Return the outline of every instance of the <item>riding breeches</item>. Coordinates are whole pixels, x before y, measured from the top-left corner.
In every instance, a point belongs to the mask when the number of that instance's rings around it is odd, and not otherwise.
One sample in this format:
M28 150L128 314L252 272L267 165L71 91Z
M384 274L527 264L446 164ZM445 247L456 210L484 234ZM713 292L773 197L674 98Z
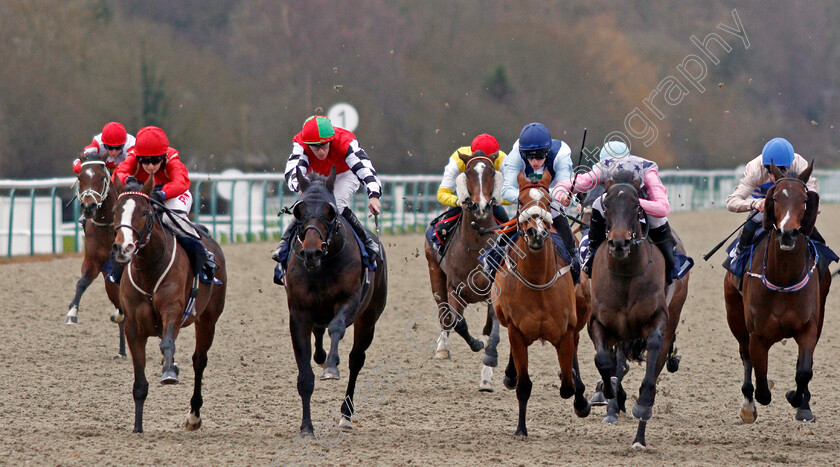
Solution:
M188 216L192 205L193 199L189 189L182 194L174 198L165 200L164 205L172 211L178 219L177 226L173 226L174 220L165 214L163 217L163 223L177 232L179 232L179 229L194 237L198 237L198 233L194 229L189 221Z

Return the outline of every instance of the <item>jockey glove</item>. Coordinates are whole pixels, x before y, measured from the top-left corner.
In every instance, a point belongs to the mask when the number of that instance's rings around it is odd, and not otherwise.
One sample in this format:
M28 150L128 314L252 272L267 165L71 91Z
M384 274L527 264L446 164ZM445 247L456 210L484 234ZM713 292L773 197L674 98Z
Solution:
M162 203L166 198L166 195L164 191L160 190L156 190L151 194L151 199Z

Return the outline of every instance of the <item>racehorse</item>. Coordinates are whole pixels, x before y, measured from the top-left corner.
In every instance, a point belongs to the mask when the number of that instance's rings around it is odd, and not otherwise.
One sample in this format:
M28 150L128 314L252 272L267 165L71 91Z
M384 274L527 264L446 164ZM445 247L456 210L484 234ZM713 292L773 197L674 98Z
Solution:
M787 392L786 398L796 411L795 420L810 422L815 420L809 406L810 396L808 384L812 377L813 354L822 330L826 299L831 282L831 274L815 274L818 259L809 237L813 231L818 213L819 196L805 186L813 169L813 160L799 176L789 172L785 177L773 164L770 169L776 178L776 184L768 190L765 198L763 228L770 233L755 246L751 262L743 281L742 292L738 292L737 279L732 273L725 274L724 293L729 328L739 343L740 354L744 367L744 381L742 387L744 399L740 412L741 419L746 423L753 423L758 416L753 398L763 405L771 403L771 394L767 379L768 351L773 344L785 338L794 338L798 345L799 351L795 375L796 389ZM752 383L752 369L755 368L756 388Z
M519 405L519 419L515 437L527 437L526 411L532 385L528 372L528 347L538 339L546 340L555 347L560 365L561 397L565 399L574 396L574 411L581 418L590 414L590 402L583 396L585 388L576 364L577 343L579 330L576 309L575 287L570 273L570 267L556 251L550 236L552 221L549 190L550 174L544 173L539 183L533 184L520 172L518 179L520 190L517 213L517 225L518 237L496 274L495 279L498 289L493 291L493 302L499 322L508 329L511 350L509 363L505 372L504 384L509 390L515 387Z
M113 209L117 195L114 187L111 183L111 175L104 161L96 159L85 160L83 155L81 163L81 170L77 176L78 180L77 196L86 221L84 229L85 253L81 268L81 276L76 285L76 291L65 318L65 324L77 324L80 299L82 295L97 276L102 273L105 284L105 289L109 299L115 308L110 316L111 320L119 325L119 356L126 357L124 330L124 316L119 303L119 286L107 280L103 267L109 258L114 239L113 222Z
M603 394L609 401L608 414L604 422L615 423L618 410L624 410L625 395L621 382L628 369L626 359L642 362L646 351L646 370L632 415L640 420L632 448L643 451L646 447L645 435L646 423L652 416L652 408L656 393L656 381L664 365L669 362L669 371L676 371L677 361L673 355L676 330L681 312L687 296L689 275L673 282L669 302L666 296L664 259L660 251L646 235L646 229L641 221L646 216L639 203L640 183L630 171L618 171L607 182L603 203L607 229L606 243L595 254L591 280L592 310L588 330L596 350L595 361L603 382ZM684 246L678 236L673 233L678 252L685 254Z
M178 384L178 368L174 361L175 341L181 328L195 323L196 345L192 358L195 380L190 412L184 425L189 432L201 427L200 409L203 404L201 389L203 373L207 363L207 353L213 342L216 323L224 308L227 282L224 256L220 247L212 238L201 238L205 247L214 254L218 269L211 284L200 283L197 296L190 295L195 274L186 250L179 245L173 232L163 226L162 217L166 208L152 203L150 198L155 178L150 176L145 184L133 183L124 187L118 178L114 182L119 193L115 208L115 238L113 246L115 260L126 264L120 288L120 302L125 314L125 332L134 368L133 396L135 404L134 433L142 433L143 405L149 390L145 374L147 338L154 335L161 338L160 348L163 358L162 384Z
M483 271L478 259L485 250L493 247L496 237L483 234L480 229L490 230L496 223L493 216L493 206L501 202L502 175L493 167L499 151L487 156L480 150L471 155L458 153L465 166L465 171L456 181L459 201L464 207L460 221L451 235L443 257L427 241L425 248L432 290L438 309L438 318L441 330L437 343L436 358L450 359L449 334L452 328L466 341L472 351L476 352L484 348L484 342L474 338L470 333L463 313L469 304L487 301L487 319L483 332L488 337L479 384L479 391L491 392L495 389L492 382L493 370L498 364L497 345L499 341L499 324L490 301L491 280Z
M291 211L301 223L294 240L288 266L286 285L292 343L298 368L297 388L302 400L302 422L299 433L304 436L314 435L310 412L310 399L314 389L314 375L311 363L311 334L315 336L314 361L325 365L320 380L339 379L339 363L338 346L348 326L354 325L354 342L349 357L350 377L341 409L340 429L347 431L352 430L353 399L357 377L365 361L365 352L373 340L376 323L385 308L387 293L387 268L384 250L380 244L381 257L377 260L375 272L363 266L361 252L351 227L339 217L333 190L336 176L334 167L328 178L313 173L307 178L298 167L296 175L302 195ZM331 343L328 356L324 351L322 338L326 329L329 333Z

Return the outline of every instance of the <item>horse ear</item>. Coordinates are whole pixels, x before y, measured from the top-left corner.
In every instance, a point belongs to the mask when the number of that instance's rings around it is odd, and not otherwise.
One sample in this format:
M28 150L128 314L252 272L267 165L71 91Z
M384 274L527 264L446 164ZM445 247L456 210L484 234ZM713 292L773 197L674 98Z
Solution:
M296 173L295 174L298 182L299 190L297 191L303 192L307 190L310 184L309 180L303 173L302 169L298 165L295 169Z
M773 174L776 181L784 177L784 176L775 164L775 163L771 161L771 173Z
M330 173L326 180L326 187L331 194L334 190L334 185L336 177L336 167L332 166Z
M806 236L810 236L813 232L818 213L819 203L819 194L813 191L807 192L806 208L800 227L800 232Z
M488 158L495 163L495 162L499 155L499 151L497 149L497 151L489 155L487 155Z
M812 159L808 166L798 177L802 182L807 183L813 170L814 163L814 159Z
M153 174L150 174L143 186L142 191L148 195L149 195L153 192L155 183Z
M768 231L774 229L776 223L775 218L774 203L773 198L775 189L775 185L770 188L766 194L765 199L764 207L763 228Z
M117 193L121 193L125 190L125 186L118 176L114 176L113 187L115 188L116 192Z
M517 179L517 180L519 187L522 187L528 184L529 184L529 180L523 172L519 172Z
M547 170L544 172L540 182L543 186L548 187L552 179L552 178L550 174Z
M458 151L458 156L465 166L467 165L471 157L471 155L465 154Z

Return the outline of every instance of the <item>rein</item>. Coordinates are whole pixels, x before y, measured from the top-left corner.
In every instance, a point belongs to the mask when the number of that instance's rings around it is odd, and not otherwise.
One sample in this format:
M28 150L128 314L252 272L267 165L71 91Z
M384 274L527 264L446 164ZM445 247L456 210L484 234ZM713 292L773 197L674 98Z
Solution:
M321 239L321 250L324 255L324 258L328 257L330 244L331 244L334 237L334 234L338 232L341 224L337 217L330 228L330 223L322 220L319 218L317 219L327 226L326 239L321 229L314 225L309 225L299 231L299 232L296 236L298 243L302 246L307 231L311 230L315 230ZM303 261L304 259L300 253L300 248L296 252L293 248L292 250L296 257ZM339 254L344 248L347 242L343 242L340 249L333 254Z
M636 220L631 238L631 248L643 243L648 239L650 227L649 222L641 222L642 218L646 215L643 209L639 205ZM613 271L609 267L609 261L607 264L607 269L610 274L622 277L634 277L644 274L652 264L652 245L648 241L648 262L642 270L636 273L631 274ZM607 195L613 187L626 187L631 189L635 197L640 198L637 188L633 185L628 183L615 183L607 191ZM609 226L606 231L608 237L610 231ZM644 224L644 228L641 228L640 224ZM605 194L604 200L608 196ZM638 233L641 229L641 234Z
M819 261L819 254L812 241L808 238L808 249L813 255L814 261L809 270L807 264L802 268L803 279L790 286L780 286L772 283L766 276L766 270L768 254L772 238L768 236L768 242L764 254L761 274L753 273L749 271L752 265L752 258L750 258L750 264L748 268L747 275L761 280L765 287L772 291L784 293L789 293L796 292L802 289L808 284L813 273L816 268Z

